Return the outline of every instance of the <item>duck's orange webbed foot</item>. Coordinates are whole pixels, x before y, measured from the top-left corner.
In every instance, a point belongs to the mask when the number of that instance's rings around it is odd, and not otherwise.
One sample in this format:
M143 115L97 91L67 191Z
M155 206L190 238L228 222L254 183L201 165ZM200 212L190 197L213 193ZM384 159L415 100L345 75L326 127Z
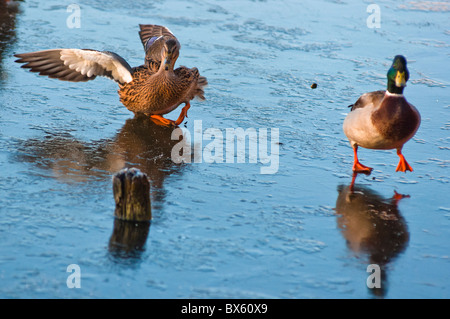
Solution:
M409 171L413 171L412 167L410 166L406 160L401 152L401 150L397 150L397 155L399 156L400 160L397 166L396 171L396 172L400 171L403 172Z
M358 146L355 145L353 148L354 154L354 163L352 168L353 172L358 173L370 174L373 169L373 168L366 166L360 163L358 159L357 152Z
M165 126L173 126L177 125L175 121L168 119L165 118L160 115L152 115L151 114L150 119L158 125Z
M176 121L174 122L176 126L182 123L185 117L187 117L187 111L188 111L190 107L190 103L188 102L182 109L180 115Z
M352 169L355 173L359 173L368 174L368 175L372 172L373 168L369 167L366 166L362 164L358 161L356 162L355 162Z

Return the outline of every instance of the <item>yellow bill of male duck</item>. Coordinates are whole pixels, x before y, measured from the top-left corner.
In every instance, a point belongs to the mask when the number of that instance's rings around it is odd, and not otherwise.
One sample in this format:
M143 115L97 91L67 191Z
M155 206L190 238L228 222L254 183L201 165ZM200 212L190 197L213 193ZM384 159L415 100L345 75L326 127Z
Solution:
M175 63L179 56L181 46L179 41L167 27L156 25L140 25L139 35L145 50L145 60L143 65L131 68L125 59L113 52L88 49L53 49L27 53L15 54L19 59L15 62L24 63L21 68L29 68L31 72L37 72L41 75L65 81L76 82L84 82L92 80L99 76L107 77L117 82L119 86L118 93L122 104L129 110L135 113L142 113L148 116L157 124L168 126L181 124L185 118L190 107L190 101L196 98L205 101L204 88L208 83L206 77L200 75L199 71L196 67L190 68L182 66L175 69ZM174 121L163 117L163 115L171 112L183 103L185 104L180 113L179 117Z

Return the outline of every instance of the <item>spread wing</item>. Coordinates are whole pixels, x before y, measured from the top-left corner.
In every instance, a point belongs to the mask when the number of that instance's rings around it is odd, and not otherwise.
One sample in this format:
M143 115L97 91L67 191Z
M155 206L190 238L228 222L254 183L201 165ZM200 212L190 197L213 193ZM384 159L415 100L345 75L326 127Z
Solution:
M105 76L121 84L132 82L132 70L128 63L121 57L113 52L105 51L99 51L87 49L53 49L28 53L16 54L19 59L14 62L25 63L21 68L29 68L31 72L39 72L39 74L65 81L79 82L83 82L95 79L98 76Z
M165 39L169 39L171 38L176 39L176 38L173 34L167 27L156 25L146 25L140 24L139 26L140 28L139 35L145 50L146 51L151 45L154 41L157 38L162 37L160 36L167 38ZM152 42L152 38L155 38L153 40Z
M156 25L141 25L139 34L145 51L145 64L151 69L155 71L159 69L161 62L161 52L165 43L166 42L171 39L177 40L173 34L167 27Z

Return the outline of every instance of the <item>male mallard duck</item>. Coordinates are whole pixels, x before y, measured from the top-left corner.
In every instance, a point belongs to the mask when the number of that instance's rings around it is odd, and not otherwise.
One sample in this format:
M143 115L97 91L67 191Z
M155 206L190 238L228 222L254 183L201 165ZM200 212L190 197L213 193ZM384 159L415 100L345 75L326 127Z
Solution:
M344 132L349 140L354 152L354 158L353 171L357 173L370 173L373 169L361 164L359 161L357 155L358 146L370 149L397 149L397 154L400 159L396 171L406 172L407 170L412 171L412 167L408 164L401 152L403 145L413 137L419 127L421 120L420 114L414 106L407 102L403 94L404 88L409 77L409 72L406 65L406 59L400 55L396 55L392 65L387 74L387 91L377 91L363 94L351 107L351 111L344 120L343 127Z
M92 80L99 76L104 76L118 82L120 101L132 112L146 114L159 124L168 125L179 125L184 119L190 106L190 100L196 97L205 100L203 88L207 83L206 77L200 76L197 68L189 68L182 66L174 70L174 65L179 55L180 45L177 39L168 28L156 25L141 25L139 34L146 54L144 64L133 68L120 56L112 52L87 49L55 49L14 55L19 58L16 62L25 63L22 68L30 68L30 72L39 72L39 74L66 81L81 82ZM161 116L174 110L183 102L185 105L176 121L169 120Z

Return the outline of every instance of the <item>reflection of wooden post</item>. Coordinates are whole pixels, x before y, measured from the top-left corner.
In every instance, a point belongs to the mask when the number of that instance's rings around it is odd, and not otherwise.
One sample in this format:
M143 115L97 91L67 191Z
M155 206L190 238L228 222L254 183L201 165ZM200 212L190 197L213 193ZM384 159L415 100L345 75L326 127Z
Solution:
M113 176L113 189L116 206L115 211L115 216L120 219L134 221L150 221L151 217L150 196L149 197L150 187L146 174L145 174L134 168L126 169L123 169Z
M114 229L109 242L109 251L113 257L126 259L131 258L135 258L139 259L145 249L145 245L149 232L150 222L138 222L116 219L114 221Z

